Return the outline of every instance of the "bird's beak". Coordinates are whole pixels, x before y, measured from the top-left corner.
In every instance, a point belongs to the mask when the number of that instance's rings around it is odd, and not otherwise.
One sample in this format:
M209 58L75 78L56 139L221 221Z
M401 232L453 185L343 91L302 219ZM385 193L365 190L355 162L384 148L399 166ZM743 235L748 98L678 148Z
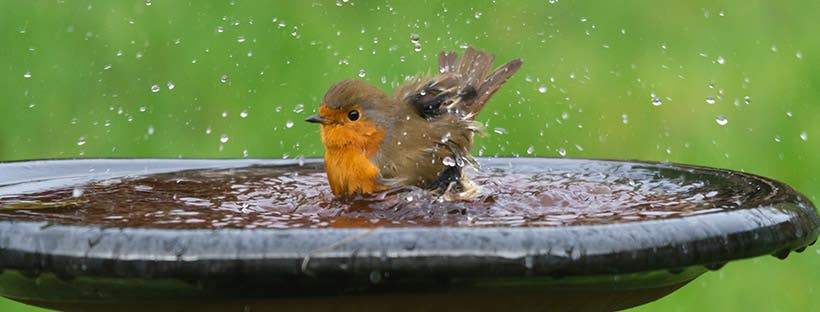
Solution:
M306 122L317 123L323 124L324 125L329 123L329 121L318 114L314 115L313 115L305 119Z

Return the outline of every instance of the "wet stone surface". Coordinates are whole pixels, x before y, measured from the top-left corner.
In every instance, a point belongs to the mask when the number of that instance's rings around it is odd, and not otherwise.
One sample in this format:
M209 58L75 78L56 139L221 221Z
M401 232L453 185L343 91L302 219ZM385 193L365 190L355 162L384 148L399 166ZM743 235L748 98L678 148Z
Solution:
M732 182L709 172L673 169L630 163L613 162L594 166L560 166L549 168L495 166L467 172L481 189L472 200L446 201L419 188L406 188L365 196L337 198L330 193L323 169L317 165L185 171L171 173L110 179L22 195L0 194L0 220L49 221L62 224L90 224L111 227L133 227L179 229L262 228L320 228L437 226L478 227L500 227L565 226L628 222L679 217L723 211L754 203L759 186Z

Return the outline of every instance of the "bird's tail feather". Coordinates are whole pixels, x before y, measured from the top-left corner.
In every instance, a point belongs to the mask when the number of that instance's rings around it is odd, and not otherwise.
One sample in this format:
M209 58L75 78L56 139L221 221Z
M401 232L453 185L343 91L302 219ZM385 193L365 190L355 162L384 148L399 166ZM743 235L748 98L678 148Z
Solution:
M467 117L472 118L480 112L483 107L500 86L520 68L522 63L520 59L513 60L501 66L489 74L495 55L469 47L460 59L455 51L447 52L440 52L439 57L439 74L443 82L449 79L456 89L454 95L461 99L451 102L459 107Z

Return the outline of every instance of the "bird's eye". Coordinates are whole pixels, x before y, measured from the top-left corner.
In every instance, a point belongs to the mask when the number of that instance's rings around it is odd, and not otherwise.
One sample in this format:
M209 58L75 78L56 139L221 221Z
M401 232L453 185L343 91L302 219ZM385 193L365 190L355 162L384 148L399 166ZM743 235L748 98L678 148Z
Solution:
M348 112L348 116L349 120L354 121L358 120L360 116L359 111L357 110L352 110Z

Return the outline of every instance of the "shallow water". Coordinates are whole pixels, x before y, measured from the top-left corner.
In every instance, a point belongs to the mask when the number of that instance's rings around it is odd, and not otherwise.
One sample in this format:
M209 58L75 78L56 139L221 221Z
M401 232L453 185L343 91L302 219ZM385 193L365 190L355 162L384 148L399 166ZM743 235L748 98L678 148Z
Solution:
M110 227L193 228L209 229L230 228L328 228L395 226L468 226L488 227L561 226L629 222L642 220L672 218L736 208L754 191L750 185L726 185L726 180L691 170L677 170L627 163L614 163L594 166L558 166L554 168L523 167L519 168L498 166L467 173L480 187L480 193L472 200L446 201L418 188L408 188L364 196L337 198L330 193L323 169L317 165L186 171L94 181L86 184L21 195L0 195L0 219L44 221L66 224L92 224Z

